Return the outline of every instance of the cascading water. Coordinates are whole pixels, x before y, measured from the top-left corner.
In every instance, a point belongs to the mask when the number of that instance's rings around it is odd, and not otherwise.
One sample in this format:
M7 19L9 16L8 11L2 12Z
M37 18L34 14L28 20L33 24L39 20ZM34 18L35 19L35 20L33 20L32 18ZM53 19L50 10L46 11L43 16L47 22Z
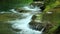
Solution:
M23 7L24 10L30 10L30 12L26 13L20 13L16 11L13 10L15 9L11 10L11 11L15 13L22 14L23 17L26 17L22 19L17 19L13 21L7 21L12 23L12 28L15 29L22 30L20 31L13 31L17 33L15 34L42 34L42 32L44 28L40 31L34 30L30 28L29 27L29 22L31 22L31 19L34 14L35 16L35 14L40 12L40 9L36 7L33 9L32 9L28 7Z

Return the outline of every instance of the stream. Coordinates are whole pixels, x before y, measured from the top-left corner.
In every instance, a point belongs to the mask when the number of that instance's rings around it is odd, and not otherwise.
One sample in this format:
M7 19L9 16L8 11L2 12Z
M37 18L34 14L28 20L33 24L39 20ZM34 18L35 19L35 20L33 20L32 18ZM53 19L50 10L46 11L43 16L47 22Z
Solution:
M43 27L41 30L41 31L34 30L29 27L29 23L31 22L32 18L32 16L37 14L41 12L39 11L42 10L36 7L32 9L28 7L23 7L24 10L28 10L30 12L24 13L20 13L14 10L15 9L10 10L14 13L16 13L23 16L24 18L25 16L25 18L13 20L11 21L7 21L9 22L13 25L10 26L12 27L12 31L16 33L17 34L42 34L42 33L44 29ZM16 31L17 30L19 31Z

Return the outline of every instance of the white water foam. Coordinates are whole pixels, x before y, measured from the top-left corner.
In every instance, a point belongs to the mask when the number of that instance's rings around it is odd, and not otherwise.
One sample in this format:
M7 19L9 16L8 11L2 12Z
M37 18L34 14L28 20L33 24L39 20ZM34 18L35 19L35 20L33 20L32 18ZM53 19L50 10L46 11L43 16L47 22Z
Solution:
M8 21L12 23L12 28L15 29L21 29L21 31L15 33L18 34L42 34L43 28L41 31L37 31L29 28L29 21L30 23L32 16L35 14L27 13L22 13L23 15L22 14L23 18L25 16L27 17L23 19L17 19L13 21ZM23 8L27 10L27 8L25 7ZM34 12L37 11L36 8ZM12 10L15 14L16 12L15 10L15 12ZM33 9L30 10L33 11L35 9L31 10ZM17 13L18 13L18 12L17 11Z

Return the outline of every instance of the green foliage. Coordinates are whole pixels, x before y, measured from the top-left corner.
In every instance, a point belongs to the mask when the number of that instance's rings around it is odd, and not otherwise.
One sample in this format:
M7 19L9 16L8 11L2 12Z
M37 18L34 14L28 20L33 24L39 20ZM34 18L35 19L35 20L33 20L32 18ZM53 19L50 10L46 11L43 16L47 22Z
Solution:
M28 5L34 0L0 0L0 10L6 10L14 8L17 8L23 6Z
M54 31L59 27L57 26L53 26L55 27L51 28L47 34L54 34Z
M60 10L59 6L58 6L53 9L49 11L53 13L51 14L47 14L49 13L44 14L43 18L44 16L45 19L44 20L48 22L48 20L51 24L52 25L51 28L46 29L48 30L46 34L55 34L56 30L60 31L58 30L60 29L56 29L60 26ZM58 33L57 32L57 34L58 34Z
M48 32L44 34L56 34L54 32L56 32L57 28L58 28L58 26L60 26L60 8L58 6L60 6L60 0L45 0L45 6L46 7L43 13L44 16L43 17L45 18L45 21L50 21L53 26L51 26L52 28L49 28L46 30ZM52 14L46 14L46 12L48 12L51 11L52 12ZM55 7L58 7L58 8L55 8ZM54 8L55 8L55 9ZM44 20L44 19L43 20ZM59 30L59 29L58 29ZM48 30L48 31L47 30ZM57 34L58 34L58 33Z
M49 5L55 2L57 0L45 0L45 5Z
M0 34L15 34L11 29L11 24L9 24L5 22L0 22Z
M48 12L49 11L55 7L59 5L60 5L60 0L46 0L45 3L45 7L46 7L44 11L44 12Z

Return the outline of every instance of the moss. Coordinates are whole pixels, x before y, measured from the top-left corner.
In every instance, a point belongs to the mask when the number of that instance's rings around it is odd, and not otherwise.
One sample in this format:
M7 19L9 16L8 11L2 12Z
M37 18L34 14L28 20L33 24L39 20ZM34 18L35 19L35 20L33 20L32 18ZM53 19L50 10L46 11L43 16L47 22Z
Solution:
M55 0L52 4L52 1L51 2L50 1L48 3L45 3L46 5L45 6L47 7L45 8L44 12L47 12L50 11L52 9L58 6L58 5L60 5L60 1L59 0ZM46 1L47 2L47 1ZM50 4L49 4L50 3ZM47 5L48 4L48 5Z
M19 19L26 18L24 17L20 14L20 15L16 13L0 13L0 21L4 21L2 22L7 21L9 21Z
M55 33L57 29L60 24L60 8L58 7L59 8L55 8L49 11L53 13L51 14L47 14L49 13L44 14L44 18L43 19L48 22L48 21L54 26L50 26L53 28L49 28L49 25L47 28L49 29L46 30L46 34L55 34ZM57 34L58 34L58 33L57 32Z

